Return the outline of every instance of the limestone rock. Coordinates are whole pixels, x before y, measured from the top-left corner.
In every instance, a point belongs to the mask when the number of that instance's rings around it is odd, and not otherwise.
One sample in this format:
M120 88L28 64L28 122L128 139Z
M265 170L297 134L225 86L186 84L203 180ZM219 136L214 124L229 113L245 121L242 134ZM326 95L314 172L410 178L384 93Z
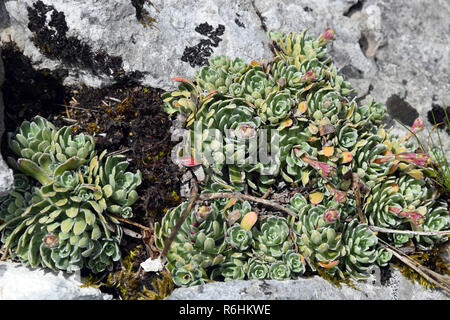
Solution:
M377 273L373 278L366 282L360 282L355 285L361 290L357 290L344 284L339 288L331 284L326 280L318 276L313 277L308 279L302 278L295 280L278 281L274 280L239 280L227 282L217 282L185 288L177 288L167 300L446 300L450 299L441 290L426 290L418 284L414 284L404 277L397 271L393 271L391 278L385 285L381 285Z
M61 272L59 274L39 268L31 269L25 267L18 263L4 262L0 262L0 300L110 300L113 296L107 294L103 294L100 290L90 287L80 288L81 283L77 274L65 275Z
M63 83L78 86L84 84L98 87L132 78L145 85L169 90L174 88L171 78L177 76L192 77L196 69L205 64L208 57L220 54L244 58L248 61L271 56L265 31L272 29L298 32L309 28L309 33L318 36L327 26L336 30L336 39L329 47L329 53L340 70L355 88L358 97L363 103L373 99L387 104L391 116L410 126L416 117L432 120L431 110L450 106L449 51L450 3L445 0L428 1L422 0L367 0L363 1L353 0L239 0L230 2L223 0L154 0L150 1L102 0L91 1L71 0L6 0L0 7L0 40L14 40L34 62L36 68L65 69L69 72ZM448 157L450 153L450 136L441 130ZM403 135L407 131L389 118L387 123L395 126L395 131ZM426 120L428 130L433 126ZM420 138L427 138L426 132ZM32 41L37 34L39 39Z
M14 179L13 178L13 174L12 170L8 167L6 163L0 154L0 196L8 194L13 188ZM4 81L4 68L3 63L1 57L1 47L0 50L0 144L1 142L1 138L3 134L4 130L4 124L3 120L4 116L4 109L3 98L1 88Z

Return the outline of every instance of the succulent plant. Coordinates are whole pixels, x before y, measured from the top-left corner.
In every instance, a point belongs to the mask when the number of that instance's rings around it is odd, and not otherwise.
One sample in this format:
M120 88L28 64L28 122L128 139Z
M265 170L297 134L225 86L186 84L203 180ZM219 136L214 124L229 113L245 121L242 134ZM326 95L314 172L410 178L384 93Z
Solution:
M204 269L217 264L223 262L224 258L222 253L226 247L225 237L226 221L223 212L218 209L215 201L209 205L203 205L193 209L184 222L181 227L169 249L167 257L169 261L167 268L172 274L176 270L186 265L191 264L202 270L202 274L204 274ZM187 205L187 201L172 209L166 214L161 222L155 224L155 233L157 237L155 243L158 248L162 250L171 232Z
M99 156L95 155L95 145L92 137L81 134L71 138L71 128L65 127L58 130L44 118L36 117L34 123L25 121L19 129L17 135L10 135L10 146L25 145L21 137L30 128L28 136L30 142L29 149L37 151L28 158L19 158L16 163L10 158L17 168L30 177L36 179L38 183L31 183L28 177L21 174L15 174L16 190L2 202L2 207L14 197L14 211L10 203L8 207L9 215L4 217L6 222L0 226L0 230L4 230L3 239L6 249L10 248L18 259L25 265L33 267L40 265L54 270L75 271L86 266L94 272L100 272L106 269L111 269L113 262L120 259L119 245L122 235L122 230L117 219L109 213L108 209L118 207L115 212L131 218L132 213L131 206L137 199L136 187L141 183L140 171L135 174L125 171L128 164L122 157L113 156L106 159L106 164L102 163L106 150ZM135 184L122 183L124 177L132 179ZM114 195L115 190L122 192L125 200ZM44 140L38 144L42 147L35 148L38 139ZM109 167L112 162L115 166L114 170ZM22 157L27 154L17 154Z
M286 265L287 265L292 273L302 275L305 271L305 265L300 254L296 252L293 250L288 250L283 256L283 260Z
M334 39L334 31L328 28L317 38L301 33L269 32L274 59L263 59L246 64L243 59L220 56L210 59L209 66L198 71L193 82L183 78L174 78L179 84L179 90L163 94L165 110L171 115L182 112L186 117L184 124L194 142L194 162L201 164L207 176L201 190L208 192L240 192L258 195L276 195L267 190L287 192L291 195L288 206L297 216L287 219L268 210L262 215L240 200L216 200L208 204L212 212L205 221L197 221L194 212L189 216L171 247L168 257L170 271L174 271L189 265L200 270L197 278L189 274L187 283L196 283L213 279L288 279L304 273L307 264L313 271L323 271L332 277L366 279L370 268L375 264L386 266L393 254L377 244L377 237L368 226L376 226L401 230L445 230L449 228L447 208L439 200L439 192L427 183L429 156L415 146L409 134L399 137L381 123L387 112L386 105L373 101L362 105L349 95L353 90L326 54L326 45ZM402 246L413 241L421 248L428 249L448 238L394 233L382 237L391 244ZM169 212L157 228L157 247L162 247L185 204ZM267 142L267 154L255 156L264 146L257 146L265 137ZM423 130L423 122L417 120L411 128L412 133ZM367 218L367 224L360 223L359 208Z
M18 173L14 173L14 190L8 194L0 198L0 220L7 221L17 216L22 214L31 203L33 195L33 187L34 185L26 175Z
M221 266L212 272L211 278L215 278L219 275L223 277L224 281L241 280L245 278L246 272L245 274L246 262L242 258L243 255L238 252L227 257L227 259L220 265Z
M269 274L269 264L266 262L257 258L252 258L248 261L247 274L248 279L257 279L261 280L267 278Z
M241 226L237 224L234 225L234 226L228 229L228 235L226 239L229 244L234 248L235 248L239 251L243 251L247 249L251 246L252 236L252 234L250 230L245 229Z
M258 108L263 104L264 100L274 89L275 84L273 80L267 78L266 73L261 70L255 68L249 70L244 76L243 80L244 92L244 96L247 101L253 104Z
M393 255L392 252L383 247L379 247L377 250L377 257L376 261L379 266L382 267L387 266Z
M343 237L343 242L345 246L346 253L344 261L345 261L345 270L348 275L355 280L364 280L368 278L369 274L368 272L377 258L377 247L378 240L375 234L370 230L366 224L361 224L355 219L344 226Z
M195 285L204 284L205 282L204 280L205 276L204 271L195 267L193 264L188 264L176 269L172 273L172 278L174 282L177 286L185 287Z
M364 210L369 220L369 224L387 228L392 227L397 227L404 222L404 217L396 213L397 209L400 210L407 207L406 202L401 193L397 192L398 188L395 183L395 179L391 178L381 183L377 184L372 190L365 201Z
M219 68L203 67L200 71L196 72L195 76L198 83L201 88L208 91L217 90L218 92L223 94L227 92L232 80L223 69Z
M448 229L450 226L450 219L448 207L446 203L442 201L438 201L430 208L426 214L425 219L423 224L419 226L418 230L423 231L442 231ZM434 245L444 243L448 241L448 237L444 235L440 236L415 236L418 243L422 248L427 250L431 249Z
M269 273L271 279L276 280L282 280L289 279L291 275L291 271L289 267L285 262L281 261L277 261L270 264Z
M289 250L291 245L288 239L289 231L289 227L286 219L280 217L270 216L260 224L259 228L255 228L253 231L253 235L254 241L253 246L260 255L268 259L280 257Z
M259 114L263 122L268 123L275 125L286 119L295 103L295 100L291 96L289 91L285 90L285 91L272 92L261 106Z
M299 217L297 222L293 224L293 230L297 236L297 244L300 252L305 258L309 260L309 264L314 271L319 267L323 268L333 276L337 271L340 276L342 273L338 267L341 258L345 256L345 248L342 242L342 234L336 231L339 221L335 219L330 220L330 223L326 218L327 207L320 205L313 206L310 203Z

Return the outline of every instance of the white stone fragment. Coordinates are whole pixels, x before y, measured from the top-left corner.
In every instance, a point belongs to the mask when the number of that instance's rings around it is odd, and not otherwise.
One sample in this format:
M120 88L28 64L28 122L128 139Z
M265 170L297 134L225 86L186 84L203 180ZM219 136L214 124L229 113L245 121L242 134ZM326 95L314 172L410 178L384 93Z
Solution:
M112 299L112 295L104 294L98 289L91 287L80 287L82 284L79 273L69 274L65 274L62 272L57 273L40 268L31 269L17 263L7 262L0 262L0 300L108 300Z
M147 272L158 272L163 270L164 266L162 261L160 257L159 257L155 259L150 258L141 263L140 265L146 273Z

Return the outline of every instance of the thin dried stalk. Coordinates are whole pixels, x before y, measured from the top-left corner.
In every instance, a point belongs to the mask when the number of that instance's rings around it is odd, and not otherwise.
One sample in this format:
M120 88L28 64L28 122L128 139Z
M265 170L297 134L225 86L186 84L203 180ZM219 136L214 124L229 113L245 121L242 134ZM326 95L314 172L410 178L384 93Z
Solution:
M206 200L210 200L224 198L237 198L262 204L269 207L282 211L292 216L297 217L296 213L289 209L284 207L278 203L274 202L274 201L256 197L250 195L239 193L230 193L225 192L221 193L207 193L199 195L199 200L205 201Z
M424 231L420 231L400 230L396 230L373 226L369 226L369 228L373 231L384 233L406 234L416 235L431 236L435 236L448 235L450 234L450 230L444 231L432 231L428 232Z
M388 250L392 252L397 258L410 267L418 273L424 278L431 283L443 289L449 294L450 292L450 283L448 279L441 275L421 265L415 261L405 254L398 250L394 247L379 238L379 242Z
M172 230L161 254L161 257L164 259L166 256L170 247L170 246L179 230L181 226L193 208L195 203L199 196L198 193L198 189L197 180L196 182L194 178L192 181L193 184L189 201L187 206L181 216Z
M153 230L150 228L135 222L125 218L120 217L115 215L110 215L114 218L120 221L137 227L144 230L151 231Z

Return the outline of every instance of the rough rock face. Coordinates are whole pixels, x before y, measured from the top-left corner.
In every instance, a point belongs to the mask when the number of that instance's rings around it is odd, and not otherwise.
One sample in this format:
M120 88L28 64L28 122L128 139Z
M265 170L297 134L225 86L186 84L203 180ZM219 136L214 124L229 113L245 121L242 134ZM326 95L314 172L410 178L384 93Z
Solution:
M37 68L68 69L64 84L98 86L131 79L146 85L166 89L173 89L172 76L191 77L197 67L205 64L210 55L225 54L232 57L239 56L251 60L271 56L267 43L266 30L301 31L308 28L311 34L318 35L328 26L336 30L336 39L329 47L330 54L341 71L354 86L358 97L364 101L372 98L387 104L390 115L410 126L415 118L432 119L431 110L442 111L442 107L450 105L450 85L448 68L450 57L448 45L450 21L450 5L448 1L404 0L283 0L239 0L231 2L223 0L154 0L150 1L106 0L89 1L73 0L7 0L0 7L0 38L4 41L13 40L24 50L24 54L31 57ZM450 137L442 131L449 156L450 152ZM405 133L403 127L395 126L398 133ZM426 120L428 130L433 126Z
M99 290L91 287L80 288L81 283L75 274L68 276L61 273L57 274L40 268L32 269L28 269L20 264L7 262L0 262L0 300L109 300L113 297L103 293Z
M402 276L398 271L394 271L391 278L385 285L381 285L377 275L371 280L366 283L358 283L357 286L360 290L354 289L344 284L339 288L331 284L321 277L316 276L311 279L304 279L280 281L270 280L241 280L226 282L218 282L186 288L177 288L167 300L282 300L393 300L448 300L449 298L442 291L434 290L426 290L418 284L414 284Z
M4 195L11 191L13 187L13 174L12 170L8 167L6 163L0 154L0 196ZM0 48L0 144L1 142L1 137L4 131L4 124L3 120L4 114L4 107L2 94L1 87L4 81L4 70L3 63L1 57L1 46Z
M385 103L392 117L407 125L411 125L415 118L432 119L431 109L438 111L450 105L450 83L449 79L450 51L448 44L450 40L450 3L446 0L282 0L150 0L97 0L93 1L75 0L0 0L0 41L14 41L33 62L36 69L65 70L64 85L86 85L96 87L133 80L145 85L170 90L174 88L171 78L177 76L192 77L196 69L205 64L210 56L225 54L231 57L241 57L248 60L271 57L266 30L275 29L300 32L309 28L309 33L317 36L328 26L335 30L336 38L328 48L335 64L355 88L358 99L364 102L373 99ZM279 282L250 282L216 283L189 289L177 289L172 298L184 294L207 298L217 289L218 297L235 299L242 291L247 298L266 296L274 298L269 292L278 292L280 297L300 297L295 286L311 286L311 292L333 293L336 298L351 297L373 298L383 294L391 298L418 299L417 292L426 295L440 294L418 291L405 280L399 280L398 296L385 288L371 287L368 283L360 293L347 287L339 291L320 279ZM11 172L0 158L0 195L10 190L12 182ZM447 158L450 158L450 136L441 130ZM399 134L404 133L405 129L388 118ZM2 101L0 92L0 133L2 128ZM0 58L0 86L2 81L3 70ZM270 289L261 289L261 283L265 283ZM428 130L432 127L430 121L425 121ZM424 133L419 136L423 139L428 135ZM306 299L307 290L303 290Z

